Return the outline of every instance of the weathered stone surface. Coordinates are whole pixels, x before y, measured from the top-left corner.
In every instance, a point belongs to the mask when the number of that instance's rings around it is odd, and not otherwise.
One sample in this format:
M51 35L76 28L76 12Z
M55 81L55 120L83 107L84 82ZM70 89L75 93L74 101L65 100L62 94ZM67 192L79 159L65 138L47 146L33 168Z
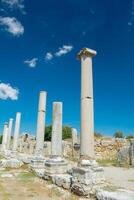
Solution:
M118 153L118 161L121 166L126 166L130 165L130 146L126 147L125 147L121 149L120 150Z
M65 189L70 189L71 188L72 180L72 176L67 174L63 174L59 175L53 175L52 178L53 183L60 187L63 187Z
M66 160L63 159L59 157L59 158L57 157L55 158L49 159L45 161L45 174L51 175L52 174L62 174L66 173L66 172L68 168L67 169L67 164Z
M0 161L0 167L2 167L9 168L7 167L12 168L20 168L23 164L23 162L18 160L19 159L11 159L5 160L7 159L3 159L1 160Z
M72 188L71 186L72 191L79 195L83 196L87 196L94 195L96 192L96 188L100 188L100 186L104 185L104 181L105 181L103 172L103 168L98 166L98 164L93 160L82 160L79 167L76 167L72 169Z
M33 159L31 160L30 167L34 169L44 169L45 160L44 157L40 156L33 156Z
M42 178L44 177L44 169L37 169L35 168L31 170L39 177Z
M126 190L119 190L114 192L104 191L106 190L102 190L98 191L96 195L98 200L134 200L134 192L133 192Z

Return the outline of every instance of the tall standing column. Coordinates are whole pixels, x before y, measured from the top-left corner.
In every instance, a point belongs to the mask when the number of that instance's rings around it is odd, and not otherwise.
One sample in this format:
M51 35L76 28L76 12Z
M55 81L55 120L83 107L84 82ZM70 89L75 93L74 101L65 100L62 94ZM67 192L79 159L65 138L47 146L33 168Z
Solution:
M12 131L13 119L11 118L10 117L9 122L8 132L7 145L7 149L11 148L10 147L11 135Z
M18 112L16 114L15 128L14 134L13 147L13 151L17 151L19 136L20 130L20 126L21 114L22 113Z
M8 123L5 123L4 126L3 133L2 146L2 151L8 150L7 149L7 143L8 129Z
M51 148L52 157L62 157L62 102L54 102L53 105L53 116L52 129L52 133Z
M36 147L35 154L37 155L41 155L43 153L44 139L45 129L45 125L46 109L46 99L47 93L45 91L41 91L40 94L39 98L38 113L37 125L36 140Z
M81 61L81 123L80 148L80 152L81 158L94 158L94 120L93 101L93 86L92 67L92 57L96 55L97 54L96 51L87 48L83 48L78 55L78 57Z

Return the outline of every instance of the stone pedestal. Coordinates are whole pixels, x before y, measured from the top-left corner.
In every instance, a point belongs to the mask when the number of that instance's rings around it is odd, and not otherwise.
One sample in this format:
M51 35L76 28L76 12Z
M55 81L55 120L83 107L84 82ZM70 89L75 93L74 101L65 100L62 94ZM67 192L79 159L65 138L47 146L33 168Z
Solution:
M63 174L67 172L67 163L64 159L56 157L54 158L55 157L51 158L45 161L45 174L46 176L50 176L54 174Z
M73 168L72 171L72 177L73 175L72 181L72 185L71 190L75 193L81 196L85 196L89 197L90 196L95 195L97 190L104 186L104 181L103 168L98 166L98 165L95 160L82 160L78 167Z

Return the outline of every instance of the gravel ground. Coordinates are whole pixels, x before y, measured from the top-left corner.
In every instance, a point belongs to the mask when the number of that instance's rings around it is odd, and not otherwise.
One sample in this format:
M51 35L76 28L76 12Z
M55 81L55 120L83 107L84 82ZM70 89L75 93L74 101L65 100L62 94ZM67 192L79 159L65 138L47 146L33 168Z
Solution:
M104 174L107 181L111 183L115 186L122 188L123 188L134 191L134 168L128 168L114 167L110 166L108 167L104 167Z

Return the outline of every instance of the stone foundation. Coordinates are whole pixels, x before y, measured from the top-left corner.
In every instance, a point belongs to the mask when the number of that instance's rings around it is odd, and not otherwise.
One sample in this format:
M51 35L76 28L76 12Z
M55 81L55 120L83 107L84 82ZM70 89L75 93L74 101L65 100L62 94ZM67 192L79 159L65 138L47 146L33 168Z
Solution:
M67 163L64 159L60 158L53 158L46 160L45 165L45 175L49 175L47 176L54 174L63 174L67 172Z

